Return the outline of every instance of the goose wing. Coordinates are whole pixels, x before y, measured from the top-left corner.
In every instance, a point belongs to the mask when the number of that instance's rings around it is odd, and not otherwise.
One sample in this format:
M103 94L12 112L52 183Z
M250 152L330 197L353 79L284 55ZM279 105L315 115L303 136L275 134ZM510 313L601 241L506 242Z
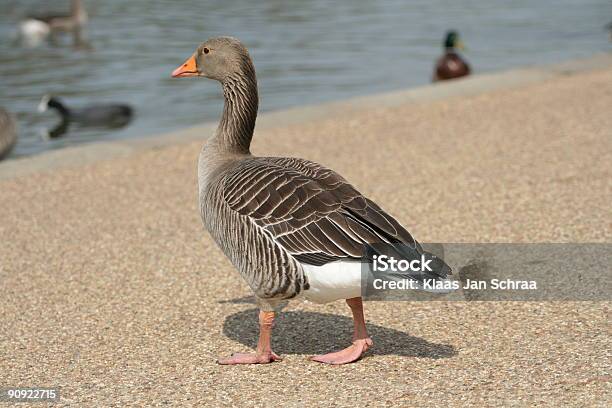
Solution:
M244 161L224 177L224 198L229 207L249 219L300 262L315 265L320 265L348 258L359 259L363 256L364 244L385 242L406 245L421 252L420 246L398 222L373 202L365 197L337 173L316 163L296 158L255 158Z
M71 18L71 14L32 14L27 16L28 19L38 20L47 24L51 24L59 20L67 20Z

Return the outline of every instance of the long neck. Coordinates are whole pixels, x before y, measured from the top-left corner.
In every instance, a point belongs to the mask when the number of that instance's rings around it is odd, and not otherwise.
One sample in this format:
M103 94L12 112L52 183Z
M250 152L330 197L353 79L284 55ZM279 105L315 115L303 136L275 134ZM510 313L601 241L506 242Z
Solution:
M70 123L66 117L62 115L62 119L60 123L54 128L50 131L48 133L48 137L52 139L54 138L58 138L65 134L68 129Z
M223 114L219 126L217 137L222 147L226 150L235 153L248 154L257 116L258 104L258 100L257 83L254 70L244 74L236 74L225 79L222 83L225 101L224 105Z
M48 102L48 107L51 108L55 109L59 112L62 117L63 118L67 118L70 114L70 112L68 108L60 102L56 100L52 100Z
M82 14L84 14L85 10L81 2L81 0L72 0L71 3L71 13L73 17L77 17Z

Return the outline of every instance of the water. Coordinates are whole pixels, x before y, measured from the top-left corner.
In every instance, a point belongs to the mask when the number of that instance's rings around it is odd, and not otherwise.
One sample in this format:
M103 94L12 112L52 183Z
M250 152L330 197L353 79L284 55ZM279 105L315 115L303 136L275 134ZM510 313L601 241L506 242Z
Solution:
M33 11L66 10L69 0L0 0L0 105L17 114L20 127L20 139L13 155L18 156L90 141L150 135L217 119L222 107L221 93L218 84L202 79L170 79L170 72L189 56L200 42L213 35L232 35L241 39L250 50L256 66L260 87L261 110L265 111L409 87L430 82L433 61L440 55L443 33L450 28L458 29L467 47L465 54L475 72L495 71L519 66L557 62L612 50L604 27L612 18L612 2L608 0L518 0L508 1L476 0L449 3L441 0L393 0L381 2L354 0L331 2L323 0L264 0L255 2L186 0L84 0L91 19L86 31L89 48L74 48L71 37L62 38L58 44L29 48L17 45L10 39L21 16ZM59 95L75 106L106 101L130 103L136 108L136 118L128 127L114 131L98 129L73 129L62 139L44 142L37 133L39 128L53 126L58 120L52 113L38 114L35 108L44 93Z

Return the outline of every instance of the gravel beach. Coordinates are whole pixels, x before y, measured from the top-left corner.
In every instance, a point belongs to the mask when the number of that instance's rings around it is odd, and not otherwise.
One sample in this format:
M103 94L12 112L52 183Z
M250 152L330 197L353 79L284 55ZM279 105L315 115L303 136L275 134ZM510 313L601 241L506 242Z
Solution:
M61 387L61 404L68 406L447 406L497 406L604 407L612 405L610 302L366 302L366 318L375 346L360 362L344 366L327 366L308 361L309 356L347 346L351 335L350 311L343 301L321 306L293 301L280 316L274 331L273 348L285 360L262 366L218 366L215 357L253 348L257 337L257 313L247 286L202 228L197 205L196 164L201 142L192 142L146 150L79 166L0 180L0 386ZM561 76L530 84L463 97L371 109L307 123L269 127L256 131L252 151L258 155L290 155L311 159L335 169L404 224L422 242L612 242L612 72L611 68Z

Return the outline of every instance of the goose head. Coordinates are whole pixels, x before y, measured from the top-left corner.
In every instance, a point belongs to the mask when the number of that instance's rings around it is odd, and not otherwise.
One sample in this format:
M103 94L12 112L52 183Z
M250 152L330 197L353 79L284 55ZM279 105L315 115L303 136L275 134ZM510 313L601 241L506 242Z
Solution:
M254 69L251 59L247 50L238 39L230 37L216 37L207 40L198 47L191 57L190 57L180 66L172 72L172 77L204 77L216 80L223 83L229 78L236 77L254 77Z
M50 108L56 109L61 112L67 110L63 103L56 97L47 94L42 97L37 109L41 113L46 112Z

